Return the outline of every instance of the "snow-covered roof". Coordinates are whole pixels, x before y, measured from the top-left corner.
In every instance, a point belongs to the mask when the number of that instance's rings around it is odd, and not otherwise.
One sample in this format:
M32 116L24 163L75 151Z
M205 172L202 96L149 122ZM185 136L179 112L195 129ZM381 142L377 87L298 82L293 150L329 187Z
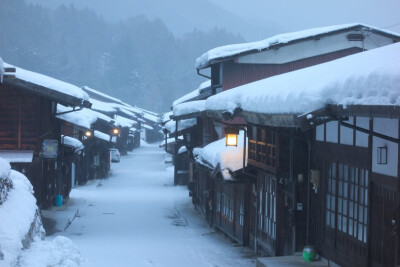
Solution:
M4 63L1 57L0 58L0 83L4 82L3 81L4 69Z
M0 150L0 158L2 158L6 160L11 163L28 163L32 162L33 158L33 151L31 150ZM1 165L0 167L1 169Z
M62 135L61 138L62 144L73 147L76 150L80 150L84 148L84 144L83 146L82 142L75 138L68 136L66 136Z
M141 126L146 129L149 130L153 130L155 129L151 126L146 124L142 124Z
M398 33L382 30L374 27L359 23L354 23L352 24L348 24L331 26L304 30L296 32L282 34L276 35L261 41L240 44L236 44L219 47L209 50L196 60L196 68L201 69L209 67L213 62L217 62L221 60L242 54L252 52L257 52L290 43L296 41L308 39L331 34L336 32L358 28L364 28L371 31L380 32L392 36L400 37Z
M192 119L179 120L178 123L178 131L181 131L192 127L196 125L197 123L197 119L195 118L190 118ZM165 127L171 134L176 132L176 122L171 120L165 124Z
M110 135L104 133L100 131L94 130L94 137L95 137L102 140L109 142L110 142L111 138Z
M226 142L225 138L216 141L209 144L202 148L194 148L193 153L197 162L208 167L215 168L219 165L222 174L225 179L229 180L233 178L230 172L234 172L243 168L243 154L244 140L243 131L240 131L238 138L238 143L237 147L226 146ZM247 165L247 155L245 164Z
M174 114L173 113L171 110L170 112L164 113L162 116L162 122L165 123L170 120L171 120L170 117L170 116Z
M63 114L55 116L60 119L71 123L78 126L88 129L90 129L92 124L98 120L99 119L103 120L109 123L113 122L113 119L103 114L93 110L84 108L80 110ZM59 104L57 106L57 113L69 111L72 109Z
M124 105L130 105L125 103L119 99L116 98L101 92L87 86L83 86L82 89L88 93L89 95L90 93L90 97L103 102L105 101L107 102L111 102L118 103Z
M173 106L174 106L192 99L195 98L200 95L203 89L211 86L211 80L208 80L200 84L198 88L191 92L181 97L173 102Z
M128 128L132 127L132 125L136 122L133 120L131 120L121 116L115 116L115 125L117 126L126 127L130 127Z
M112 103L105 102L101 101L91 98L90 97L90 101L92 104L92 109L97 110L104 112L111 113L116 113L117 111L117 110L114 104Z
M90 96L86 93L80 88L72 84L55 79L48 76L37 73L30 71L5 63L4 64L4 68L16 68L15 77L16 79L22 81L37 85L62 94L62 95L72 97L80 100L79 102L82 102L82 100L88 101ZM40 94L40 88L37 88ZM74 102L78 101L76 100Z
M141 111L143 118L154 123L158 123L160 119L158 114L155 113L144 109L139 107L135 106L136 109Z
M232 112L237 108L241 108L245 111L268 114L303 114L323 108L328 104L343 105L400 105L400 43L396 43L322 64L272 77L237 87L206 99L206 110L226 110Z
M173 107L173 115L176 116L180 116L184 115L198 112L202 112L206 110L206 100L200 100L196 101L192 101L179 104Z

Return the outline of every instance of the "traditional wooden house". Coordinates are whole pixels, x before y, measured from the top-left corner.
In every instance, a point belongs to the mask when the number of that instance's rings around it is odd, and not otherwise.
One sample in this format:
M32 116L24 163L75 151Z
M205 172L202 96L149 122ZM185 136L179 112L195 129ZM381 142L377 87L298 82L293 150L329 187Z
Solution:
M309 143L309 133L291 129L290 123L283 117L278 119L274 117L272 122L260 123L256 114L253 119L238 115L241 108L235 109L227 99L220 99L221 102L226 102L227 109L217 112L208 110L208 116L220 121L224 124L248 124L247 130L249 137L249 165L246 172L257 176L254 187L250 196L252 202L257 203L257 211L252 210L251 214L256 226L250 232L250 245L255 241L256 248L261 254L274 255L292 255L301 248L307 239L306 232L296 229L297 225L303 225L307 222L304 212L296 212L297 207L295 200L304 196L304 191L307 187L300 183L296 183L295 176L301 181L304 176ZM255 81L286 73L316 65L399 41L399 35L360 24L349 24L308 30L275 36L259 42L220 47L209 51L197 59L196 65L198 73L203 76L200 71L205 68L211 68L211 84L214 94L237 87L246 86ZM207 101L207 109L215 108ZM286 80L290 84L298 80ZM286 103L279 103L283 108ZM275 88L277 93L281 89ZM276 220L281 222L278 226ZM275 122L280 120L280 125ZM248 97L243 94L242 98ZM276 95L275 91L272 96Z
M115 121L115 125L119 130L117 135L116 148L120 151L121 155L126 155L128 150L140 146L140 138L141 122L139 122L141 115L139 115L130 109L134 109L134 108L120 100L85 86L83 90L88 93L92 100L93 104L92 109L104 114L114 119Z
M398 79L400 79L399 64L400 44L393 44L387 46L319 65L284 74L273 78L268 78L227 91L207 99L206 110L214 117L227 118L227 114L240 115L248 124L249 143L247 171L253 170L257 176L257 183L251 201L255 199L256 217L254 236L257 250L269 255L289 255L302 250L305 245L314 245L324 258L341 266L397 266L400 262L399 240L400 212L399 154L398 150L400 90Z
M57 106L58 113L57 117L62 121L62 129L61 131L67 141L71 137L84 144L84 148L76 153L72 153L70 152L70 159L68 167L72 187L76 184L84 184L89 179L97 177L105 177L110 169L109 156L109 149L115 145L112 139L111 134L112 129L114 129L114 120L103 114L90 109L84 109L74 112L70 112L71 110L61 105Z
M66 182L63 178L62 168L63 156L60 152L61 142L61 128L60 121L56 119L57 111L57 103L77 109L90 106L89 97L80 88L43 75L5 64L6 75L2 76L2 83L0 83L0 106L1 112L0 121L0 156L8 158L13 168L25 174L33 186L38 205L42 208L48 208L54 205L56 195L62 195L62 191ZM10 70L14 71L8 74Z

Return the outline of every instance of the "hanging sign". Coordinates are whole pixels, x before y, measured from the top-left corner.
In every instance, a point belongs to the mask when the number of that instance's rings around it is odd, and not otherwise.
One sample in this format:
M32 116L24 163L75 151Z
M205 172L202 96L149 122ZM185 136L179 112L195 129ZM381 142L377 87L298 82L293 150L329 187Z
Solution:
M42 154L43 158L56 159L58 155L58 140L50 139L45 139L42 144Z

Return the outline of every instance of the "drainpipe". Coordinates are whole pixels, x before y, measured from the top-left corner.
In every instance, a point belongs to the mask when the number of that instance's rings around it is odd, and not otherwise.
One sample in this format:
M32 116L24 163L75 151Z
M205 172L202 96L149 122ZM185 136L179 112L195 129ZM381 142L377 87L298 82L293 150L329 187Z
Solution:
M308 150L307 169L308 173L307 190L307 214L306 233L306 244L309 245L309 229L310 211L310 196L311 198L310 191L311 173L311 138L309 138L308 142L307 140L308 146Z
M294 178L293 170L294 152L294 132L293 128L291 128L290 133L290 179L292 183L292 193L293 197L292 202L292 212L291 216L292 216L291 220L292 226L292 255L294 255L296 251L296 223L295 219L296 207L297 200L296 187L296 182Z

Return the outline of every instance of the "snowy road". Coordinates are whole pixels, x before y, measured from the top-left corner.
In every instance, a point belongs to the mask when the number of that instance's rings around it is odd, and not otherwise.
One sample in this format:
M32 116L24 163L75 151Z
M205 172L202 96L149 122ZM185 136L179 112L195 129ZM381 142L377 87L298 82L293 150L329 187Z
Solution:
M72 240L82 256L81 266L254 266L255 262L247 248L235 246L221 234L208 227L204 220L194 209L186 187L173 187L173 172L171 168L167 171L164 162L164 152L156 146L146 145L122 158L120 163L114 164L112 176L108 179L100 181L96 181L74 189L71 194L71 198L68 205L62 210L49 212L46 216L58 218L57 227L63 230L62 219L67 213L70 218L79 209L76 217L67 229L55 234L66 236Z

